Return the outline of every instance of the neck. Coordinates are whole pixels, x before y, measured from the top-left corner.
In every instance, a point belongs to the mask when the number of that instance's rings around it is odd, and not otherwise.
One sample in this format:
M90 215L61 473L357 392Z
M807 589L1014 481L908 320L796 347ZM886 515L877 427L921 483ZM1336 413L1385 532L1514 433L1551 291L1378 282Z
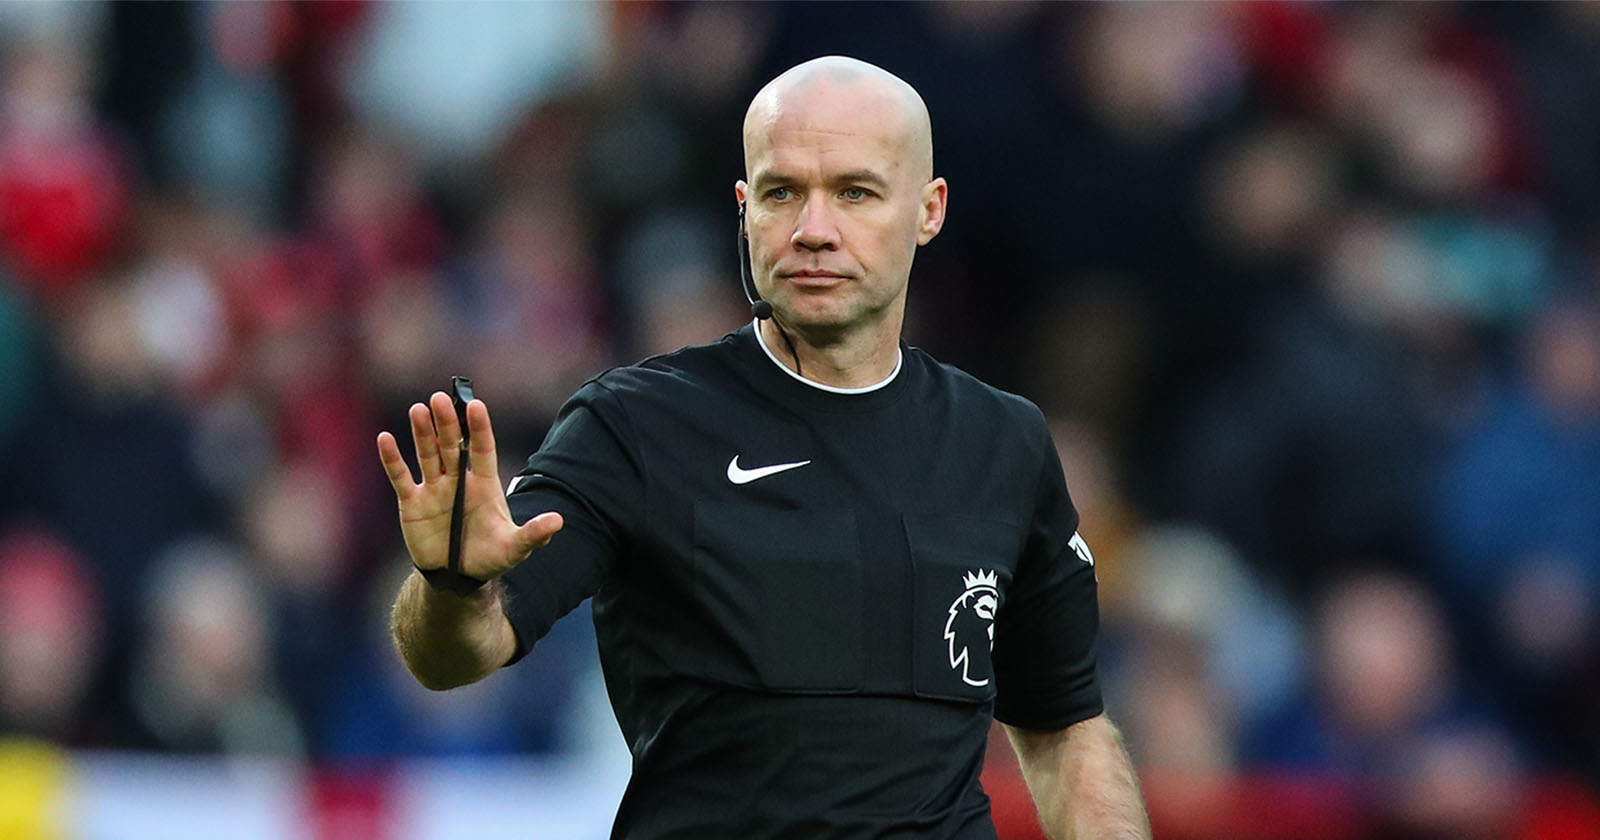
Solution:
M806 379L834 388L863 388L880 383L892 373L899 360L899 341L903 314L896 313L881 323L854 330L820 333L796 328L786 322L780 323L781 315L775 313L774 317L757 323L764 341L781 364Z

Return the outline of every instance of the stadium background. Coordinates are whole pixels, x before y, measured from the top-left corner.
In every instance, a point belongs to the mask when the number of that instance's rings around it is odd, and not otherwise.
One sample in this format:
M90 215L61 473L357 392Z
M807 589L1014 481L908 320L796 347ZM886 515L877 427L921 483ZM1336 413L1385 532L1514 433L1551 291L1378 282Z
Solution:
M430 696L401 673L386 636L385 608L406 565L372 437L404 426L404 406L464 371L493 408L508 465L532 450L560 400L599 369L736 328L744 319L731 242L741 109L761 82L800 59L840 52L880 63L921 89L933 113L938 171L951 181L951 222L914 268L909 338L1048 411L1103 582L1104 684L1142 772L1160 838L1597 838L1600 826L1600 4L698 5L0 4L0 838L216 838L603 837L627 763L599 685L586 611L563 622L526 663L467 690ZM1009 751L996 740L987 777L1004 837L1038 836Z

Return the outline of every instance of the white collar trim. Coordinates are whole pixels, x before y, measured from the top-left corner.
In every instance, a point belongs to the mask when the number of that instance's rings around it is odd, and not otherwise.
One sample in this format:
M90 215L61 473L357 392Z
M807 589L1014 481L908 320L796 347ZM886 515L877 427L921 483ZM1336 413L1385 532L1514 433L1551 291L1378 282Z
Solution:
M761 329L760 319L754 319L752 323L758 344L767 357L781 370L790 377L811 387L830 393L850 395L867 393L883 388L892 382L900 372L903 362L903 354L898 345L896 363L893 369L883 380L867 386L852 388L845 388L827 385L804 378L782 363L766 344Z

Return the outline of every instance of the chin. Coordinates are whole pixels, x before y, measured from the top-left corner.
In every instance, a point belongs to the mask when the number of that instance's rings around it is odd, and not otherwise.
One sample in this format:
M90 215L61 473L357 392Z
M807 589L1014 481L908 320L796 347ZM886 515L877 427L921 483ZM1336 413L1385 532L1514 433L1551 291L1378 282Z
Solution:
M859 320L861 315L847 307L840 306L830 301L801 300L803 301L788 301L787 305L776 307L779 316L785 323L800 329L815 330L835 330L843 328Z

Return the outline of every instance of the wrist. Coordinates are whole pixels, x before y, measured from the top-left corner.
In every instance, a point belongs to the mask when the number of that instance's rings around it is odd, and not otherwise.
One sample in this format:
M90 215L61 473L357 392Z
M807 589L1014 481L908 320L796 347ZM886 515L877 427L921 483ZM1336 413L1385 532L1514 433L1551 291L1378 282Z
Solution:
M469 576L449 568L423 569L413 564L413 568L423 579L429 588L463 597L481 593L488 581Z

